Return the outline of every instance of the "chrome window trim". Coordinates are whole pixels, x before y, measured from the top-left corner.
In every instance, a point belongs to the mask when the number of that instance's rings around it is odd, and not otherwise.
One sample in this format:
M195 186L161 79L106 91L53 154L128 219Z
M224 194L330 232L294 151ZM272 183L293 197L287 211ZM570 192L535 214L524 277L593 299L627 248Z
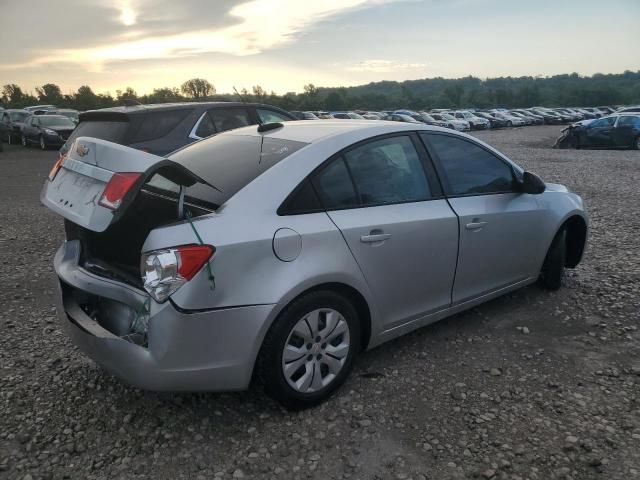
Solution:
M199 140L203 138L204 137L197 136L195 132L196 132L199 126L199 125L205 116L208 112L204 111L195 124L187 137L192 139Z

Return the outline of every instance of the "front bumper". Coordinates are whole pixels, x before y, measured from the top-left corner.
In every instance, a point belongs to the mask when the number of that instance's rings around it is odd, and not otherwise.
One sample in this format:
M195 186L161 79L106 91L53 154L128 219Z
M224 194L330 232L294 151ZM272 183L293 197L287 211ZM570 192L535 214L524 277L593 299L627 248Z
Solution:
M161 305L151 301L146 347L133 343L113 333L81 307L82 299L91 296L122 307L113 311L120 312L130 311L139 312L148 298L146 293L128 285L92 274L79 266L80 246L79 241L67 241L59 249L53 261L58 278L58 319L78 348L106 370L128 383L140 388L157 391L225 391L246 389L250 382L254 363L267 327L274 305L259 305L217 309L204 312L180 312L169 301Z

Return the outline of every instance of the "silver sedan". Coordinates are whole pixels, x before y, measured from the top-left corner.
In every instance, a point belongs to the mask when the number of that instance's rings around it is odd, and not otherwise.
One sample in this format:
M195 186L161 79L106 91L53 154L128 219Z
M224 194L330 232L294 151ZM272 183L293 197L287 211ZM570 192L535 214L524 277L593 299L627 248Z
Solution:
M422 124L349 120L275 123L238 129L205 139L163 158L95 138L80 137L52 169L40 199L49 208L64 217L67 239L54 257L60 291L59 317L80 349L113 374L144 389L214 391L247 389L252 378L260 380L269 394L291 408L320 403L344 382L359 352L538 280L544 288L559 289L565 267L573 268L580 262L586 242L588 220L581 198L561 185L546 182L515 164L500 152L468 135Z

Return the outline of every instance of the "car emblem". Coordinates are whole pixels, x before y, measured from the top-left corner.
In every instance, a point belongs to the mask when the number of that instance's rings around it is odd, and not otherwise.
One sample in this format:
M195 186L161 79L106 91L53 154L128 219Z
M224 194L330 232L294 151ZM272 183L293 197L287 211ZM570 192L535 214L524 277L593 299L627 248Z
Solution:
M89 147L81 143L79 143L76 148L76 151L78 155L82 157L86 156L89 152Z

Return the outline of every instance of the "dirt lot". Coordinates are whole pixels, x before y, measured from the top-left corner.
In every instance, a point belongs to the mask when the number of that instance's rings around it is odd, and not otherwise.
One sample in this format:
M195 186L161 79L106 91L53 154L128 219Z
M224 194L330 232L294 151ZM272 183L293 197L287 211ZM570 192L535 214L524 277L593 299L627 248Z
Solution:
M552 294L531 286L362 354L350 379L336 396L318 408L296 413L285 412L258 391L227 394L152 394L125 386L76 351L54 322L52 256L63 237L61 221L38 203L39 190L56 154L6 145L0 156L0 240L3 287L0 291L0 479L212 479L216 478L389 479L627 479L640 478L640 258L640 152L550 150L560 127L529 127L476 134L547 180L563 183L584 197L593 221L585 261L567 276L563 290Z

